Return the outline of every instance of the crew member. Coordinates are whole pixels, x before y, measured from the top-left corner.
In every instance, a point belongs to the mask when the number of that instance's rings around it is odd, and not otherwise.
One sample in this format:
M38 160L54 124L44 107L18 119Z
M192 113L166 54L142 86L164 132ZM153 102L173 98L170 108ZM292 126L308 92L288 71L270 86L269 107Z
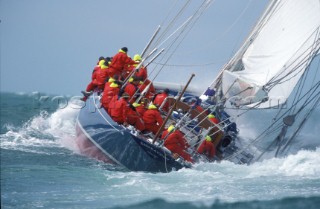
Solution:
M141 65L139 69L137 69L136 73L135 71L135 76L140 77L141 77L143 82L144 81L146 80L148 76L147 69L145 66ZM141 56L138 54L136 54L133 59L140 64L140 63L142 60L141 61ZM135 67L139 66L138 65L137 63Z
M142 65L141 64L139 69L136 69L140 63L141 61L141 56L138 54L136 54L133 58L133 59L136 63L132 65L129 65L127 69L123 72L123 78L126 79L131 73L131 76L141 77L142 82L143 81L146 80L148 75L147 72L147 68ZM135 70L137 71L134 73L131 72Z
M143 121L141 117L134 106L130 104L128 110L127 114L127 118L126 122L131 125L134 126L137 130L142 131L145 129L145 126Z
M169 89L165 88L167 89L165 89L160 93L155 95L154 100L153 98L153 103L159 106L160 107L161 105L163 111L168 112L170 107L169 103L167 100L163 105L163 107L162 104L168 96L169 92Z
M123 71L128 65L132 65L136 63L135 61L130 58L127 54L128 50L127 47L122 47L116 55L114 55L110 64L110 76L112 77L115 75L122 76Z
M219 119L216 118L214 114L212 114L212 113L208 115L208 119L215 124L219 124Z
M148 107L148 108L143 115L143 120L145 124L145 130L150 131L154 134L156 134L161 126L163 122L163 120L159 111L158 110L157 106L153 104L150 104Z
M175 129L174 125L170 125L167 130L167 134L163 133L163 138L167 137L166 138L164 142L164 146L168 149L173 153L177 153L180 156L185 160L190 162L193 163L193 161L190 154L186 152L186 151L189 146L189 145L186 141L182 132L177 129L175 131Z
M81 98L82 101L86 101L87 99L87 98L96 87L96 85L94 83L96 77L96 73L101 66L104 61L104 57L100 56L102 57L99 57L99 60L97 64L94 68L92 72L91 79L91 81L87 86L85 91L81 91L81 92L84 96L85 97Z
M141 117L145 114L144 113L148 108L149 100L146 98L142 98L140 103L138 103L134 102L133 105L136 109L136 110L139 114Z
M103 90L104 88L105 81L108 76L109 78L109 72L108 65L109 65L107 60L103 60L101 65L100 68L98 68L95 74L95 78L94 83L97 87L98 89Z
M103 107L107 110L110 102L113 97L119 94L120 90L120 82L115 80L112 78L111 78L108 80L113 82L107 82L104 89L103 95L101 99L101 103Z
M127 119L128 105L129 105L128 102L129 96L128 94L124 92L119 100L115 102L114 107L115 108L109 108L110 110L111 116L114 121L120 123L118 124L123 124L125 123Z
M214 157L216 152L215 147L212 141L212 138L208 135L207 135L199 147L198 146L197 152L200 154L202 154L206 156L209 160L213 160Z
M106 78L106 81L105 86L107 86L111 84L112 82L119 81L119 77L116 75L115 76ZM121 82L120 83L121 85Z
M126 85L124 89L124 92L128 93L128 94L130 97L129 102L132 103L134 102L134 98L133 97L138 95L140 91L138 87L138 86L140 82L140 80L136 77L134 76L130 78Z
M140 79L140 83L138 87L141 93L143 93L146 88L148 88L145 93L144 96L145 97L151 100L155 94L155 89L152 82L148 79L147 79L143 81L142 81L141 77L137 77Z

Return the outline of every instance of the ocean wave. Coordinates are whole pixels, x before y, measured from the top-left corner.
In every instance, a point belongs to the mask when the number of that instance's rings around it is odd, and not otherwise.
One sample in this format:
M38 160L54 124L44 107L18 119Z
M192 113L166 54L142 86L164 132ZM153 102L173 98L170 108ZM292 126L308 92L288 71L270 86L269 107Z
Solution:
M293 197L291 198L285 198L280 200L260 201L248 201L232 203L222 203L216 200L213 204L209 205L201 203L192 203L186 202L174 203L160 199L155 199L137 204L132 205L128 206L123 206L113 207L109 209L124 209L128 208L133 209L155 209L159 208L174 209L195 209L204 208L211 209L209 208L220 209L228 209L232 208L237 209L257 209L255 208L264 209L275 209L273 208L290 209L297 208L299 209L304 208L313 209L317 209L320 203L320 197Z
M220 163L202 163L194 165L192 169L182 169L178 171L167 173L123 172L105 172L105 179L113 193L121 194L124 202L131 203L135 203L134 199L137 198L146 200L156 198L160 198L168 202L174 203L173 205L179 206L178 202L191 202L206 203L209 208L217 199L223 203L232 203L244 201L265 201L298 196L301 197L316 196L320 196L320 186L319 182L320 174L319 162L320 156L320 148L313 151L301 151L294 155L291 155L285 158L275 158L249 165L240 165L227 161L223 161Z
M46 111L42 111L37 115L33 117L23 124L22 127L16 127L12 125L8 124L5 125L6 133L0 135L1 141L1 148L6 149L11 149L15 150L28 151L28 152L37 150L39 150L35 148L44 147L42 148L51 147L59 147L63 146L69 148L67 149L76 150L76 148L73 142L73 138L75 135L75 125L76 117L78 113L79 109L74 108L70 107L67 107L62 109L58 109L54 112L50 114Z

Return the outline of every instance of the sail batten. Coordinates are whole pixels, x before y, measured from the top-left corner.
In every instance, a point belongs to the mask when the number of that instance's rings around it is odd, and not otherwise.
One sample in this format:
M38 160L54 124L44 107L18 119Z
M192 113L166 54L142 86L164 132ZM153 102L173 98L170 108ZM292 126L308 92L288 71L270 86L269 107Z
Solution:
M221 78L222 93L226 99L237 97L237 105L247 105L249 100L254 103L268 99L265 105L258 105L262 108L275 106L285 102L310 63L315 54L319 52L320 43L319 39L320 17L320 0L280 0L271 2L266 12L256 26L241 49L237 52L231 63L229 63L223 71Z

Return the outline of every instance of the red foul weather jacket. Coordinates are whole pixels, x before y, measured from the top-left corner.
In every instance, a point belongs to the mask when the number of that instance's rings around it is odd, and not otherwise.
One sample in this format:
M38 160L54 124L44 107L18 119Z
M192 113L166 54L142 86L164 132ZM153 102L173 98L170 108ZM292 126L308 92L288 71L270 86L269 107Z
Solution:
M111 109L111 116L113 120L119 123L124 123L127 119L128 106L128 102L123 98L120 98L119 100L115 102L114 108Z
M148 83L151 83L149 89L145 95L146 98L151 99L155 93L155 89L151 81L147 79L148 80L146 80L141 84L139 84L138 89L139 87L141 94L145 88L150 84Z
M103 95L101 99L101 104L102 102L103 107L107 109L111 100L114 96L118 95L120 90L119 87L112 87L111 83L106 83L104 90Z
M159 111L155 109L147 109L143 115L143 120L145 124L145 128L148 132L149 131L153 132L153 134L156 134L158 131L163 122L163 120Z
M97 64L94 68L93 73L92 71L91 81L87 86L86 91L90 92L91 91L92 91L98 86L97 83L96 79L97 75L98 70L99 72L100 66L98 65Z
M138 112L141 117L142 117L147 109L146 109L144 105L139 105L141 106L136 107L136 111Z
M215 155L216 151L215 150L214 144L211 142L207 142L209 141L204 140L198 148L197 151L199 154L203 154L205 155L210 159L212 159Z
M143 66L134 74L136 75L134 76L141 77L144 82L146 80L148 75L147 74L147 68Z
M108 110L107 110L109 115L111 116L111 113L112 109L116 108L115 107L116 102L118 101L119 97L120 96L116 95L112 97L108 105Z
M157 94L154 99L153 101L153 105L154 104L160 107L161 105L168 96L168 94L164 92L163 93ZM169 103L167 100L165 104L164 104L162 109L167 112L169 111Z
M94 67L94 69L92 73L92 81L95 79L97 70L101 68L99 67L101 66L97 65Z
M186 142L183 135L179 130L175 130L174 132L170 133L164 143L164 146L170 150L171 152L179 154L182 157L186 160L190 162L194 162L193 161L191 157L185 150L189 145Z
M134 126L134 127L140 131L143 131L145 128L145 126L143 121L139 114L139 113L135 112L137 111L129 107L128 109L127 116L127 123Z
M133 84L128 82L125 88L124 87L124 92L128 93L130 97L130 99L132 98L138 89L138 87Z
M209 118L210 121L216 124L219 124L219 120L216 118Z
M109 71L108 73L109 69L106 67L102 67L98 68L95 72L95 78L93 82L95 85L100 86L104 86L105 81L108 76L109 76Z
M122 72L124 68L128 65L132 65L136 63L136 62L131 59L125 52L121 51L120 51L115 55L114 55L110 65L110 74L114 74L109 76L112 76L116 74L119 75L122 75Z
M161 126L163 122L163 120L159 111L155 109L148 109L148 111L147 109L143 115L143 119L146 124L156 125L157 123Z
M147 68L143 66L141 66L139 70L135 72L134 76L140 77L142 78L142 82L143 81L147 79ZM135 68L139 65L137 64L132 64L134 65L129 65L127 69L126 68L124 73L123 71L123 77L126 78L127 78L132 71L136 69Z

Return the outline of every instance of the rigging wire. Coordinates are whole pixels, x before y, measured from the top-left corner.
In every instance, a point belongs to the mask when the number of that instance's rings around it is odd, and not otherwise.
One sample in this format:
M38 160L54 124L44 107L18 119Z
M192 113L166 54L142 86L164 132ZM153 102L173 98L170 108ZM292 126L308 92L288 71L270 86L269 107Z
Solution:
M183 27L182 29L175 39L172 41L167 50L166 53L167 54L169 53L170 49L174 49L173 50L168 56L166 59L165 64L167 63L177 49L181 43L182 41L190 30L186 32L184 31L186 31L188 27L192 27L204 11L210 4L213 1L211 0L206 0L208 1L204 1L196 11L187 22ZM159 74L162 70L164 66L162 66L158 71L158 72L153 79L154 80ZM179 38L184 35L184 36L178 43ZM154 70L159 66L157 65ZM177 45L174 47L175 43ZM202 9L202 13L201 11Z
M204 66L208 66L216 64L217 63L210 63L200 64L194 65L196 64L189 65L185 66L187 65L170 65L166 63L161 63L159 62L155 64L160 65L168 66L185 67L195 67ZM252 2L251 0L245 7L242 11L240 15L238 17L231 25L227 30L222 33L223 34L224 34L231 30L232 27L238 22L248 9L250 5ZM224 61L218 61L221 62L226 62Z
M189 4L190 4L191 0L188 0L183 6L178 13L168 24L165 28L165 30L160 34L159 38L155 41L154 45L157 46L160 42L161 41L163 40L166 35L174 25L175 23L183 13L186 9ZM172 11L173 11L174 5L170 10L166 17L163 21L162 23L164 24L164 23L169 16ZM178 0L174 3L177 4Z
M296 71L304 64L307 63L311 63L307 61L309 61L313 58L312 57L316 55L319 50L319 48L318 46L320 41L319 36L320 35L319 26L315 31L316 34L313 46L308 47L303 53L304 54L305 54L302 60L298 63L296 64L295 62L301 57L298 57L290 63L290 65L285 67L284 69L281 73L273 77L266 85L270 89L274 87L274 86L288 81L299 74L304 68L301 69L289 78L288 77L285 81L284 79L295 72ZM295 66L288 72L284 75L286 69L287 69L293 65L295 64ZM295 52L297 53L301 48L300 48ZM305 42L306 42L310 39L308 38ZM312 37L313 33L309 36ZM306 52L311 51L308 53Z
M269 129L274 124L272 124L268 127L259 135L247 145L233 154L227 157L226 156L226 160L230 159L236 156L240 153L246 149L250 146L262 139L261 137L265 135ZM308 93L309 92L313 89L318 89L320 85L320 81L312 87L302 98L304 98ZM285 112L282 116L278 118L275 122L279 121L280 119L281 118L289 112L292 107L290 109ZM293 106L297 105L299 101L291 105ZM256 160L259 160L262 156L261 154ZM319 93L315 96L320 95L320 91ZM310 100L312 101L315 97Z
M184 67L182 68L191 67L198 67L209 66L214 65L225 62L226 61L222 61L223 60L219 61L213 62L201 64L168 64L156 62L153 62L156 64L165 66L170 67Z
M278 144L278 148L276 152L276 158L280 150L281 144L282 139L284 138L285 134L287 131L288 126L286 125L282 125L282 131L284 131L285 132L281 132L275 139L274 141L273 139L272 145L275 142L279 143ZM305 104L300 108L298 112L296 112L294 116L301 112L311 101L320 96L320 92L316 94L309 102ZM305 121L303 119L300 125L302 129L302 126ZM266 152L264 151L259 157L257 160L262 157L262 155ZM292 137L292 139L289 141L293 140L293 139L296 135L295 133ZM295 132L299 133L298 132L300 129L298 126L298 130ZM318 99L319 101L319 98Z
M303 74L303 75L299 81L299 84L297 92L295 95L293 102L295 102L297 98L298 99L298 101L301 96L303 88L304 85L305 87L306 80L310 71L310 64L309 64L307 68L306 67L306 71ZM313 78L312 85L313 85L315 81L316 76L315 77ZM317 76L317 74L319 70L320 69L318 68L317 69L316 74ZM292 111L293 113L295 110L295 106ZM320 60L318 63L318 66L319 67L319 66ZM310 60L310 62L311 63L312 60ZM315 54L317 53L316 51ZM299 92L299 96L298 94Z
M317 100L312 107L305 116L302 120L302 121L294 133L287 142L284 146L282 150L283 153L286 149L287 149L289 145L301 130L303 127L308 118L312 115L311 114L316 108L319 105L320 101L320 95Z
M309 99L308 97L301 106L298 111L295 111L297 106L296 105L292 107L290 112L292 112L288 114L294 117L300 113L303 109L305 109L308 104L312 102L312 100L316 98L319 93L314 96L315 97L310 100L309 100L312 95L314 94L317 89L317 88L310 92L310 91L305 95L309 95ZM298 89L295 95L293 102L294 103L297 101L301 101L302 87L303 86L304 86L306 82L306 78L307 78L310 71L310 64L300 80L299 83ZM304 123L305 123L307 118L315 107L315 105L304 117L301 121L300 125L299 126L296 130L295 132L287 142L285 146L281 149L282 154L288 146L302 128ZM285 135L285 132L280 132L280 134L276 137L274 141L278 141L278 148L276 153L276 157L277 156L279 152L282 145L281 142ZM285 130L289 127L285 124L282 124L282 129L285 128ZM315 81L315 77L314 77L312 82L312 86L313 85ZM258 157L261 158L265 151ZM317 74L319 70L319 68L318 67L316 73ZM273 141L269 147L274 144ZM315 104L319 103L320 102L316 102ZM269 148L265 149L268 150L268 149ZM319 62L318 65L319 67ZM295 112L294 114L292 113Z

